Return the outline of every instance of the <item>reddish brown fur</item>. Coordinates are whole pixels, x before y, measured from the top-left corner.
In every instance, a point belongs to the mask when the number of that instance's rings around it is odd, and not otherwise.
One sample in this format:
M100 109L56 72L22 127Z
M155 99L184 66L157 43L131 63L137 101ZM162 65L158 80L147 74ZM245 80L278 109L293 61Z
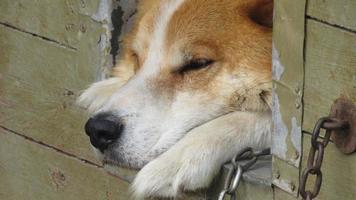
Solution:
M223 86L215 81L220 77L227 74L238 77L242 73L249 74L253 80L253 85L250 85L245 89L248 94L250 88L254 88L271 81L271 28L267 26L271 24L273 1L269 0L224 0L220 1L210 0L186 0L183 4L174 14L169 23L165 44L168 50L167 55L162 55L165 59L163 68L159 76L151 80L152 87L157 87L156 91L164 91L168 95L173 95L175 90L204 90L209 92L213 95L217 95ZM131 34L125 39L125 48L120 65L126 65L123 67L118 66L114 70L114 75L120 76L121 71L131 68L133 72L139 70L141 64L146 58L148 48L147 44L150 39L159 8L160 1L156 0L143 0L140 5L136 25ZM205 69L194 71L190 71L183 74L176 73L174 69L182 66L170 66L169 59L175 56L175 51L177 48L182 50L187 57L200 58L207 58L216 61L213 65ZM143 47L139 52L135 52L131 47L139 31L145 26L146 30L143 38L140 42ZM236 91L236 95L229 97L231 105L239 104L242 98L244 100L249 97L241 97L240 93ZM253 95L271 95L270 87L259 91L253 91L250 93L259 93ZM265 101L271 97L264 97L260 100Z

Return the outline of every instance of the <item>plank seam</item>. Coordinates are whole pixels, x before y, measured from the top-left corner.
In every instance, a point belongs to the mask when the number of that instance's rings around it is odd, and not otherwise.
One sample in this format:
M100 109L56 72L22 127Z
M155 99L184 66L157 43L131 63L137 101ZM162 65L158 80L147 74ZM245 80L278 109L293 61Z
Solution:
M342 29L342 30L356 34L356 31L343 26L341 26L337 24L333 24L323 20L307 15L306 17L307 19L314 20L314 21L328 25L332 27Z
M86 164L99 168L103 168L104 167L93 162L77 156L71 153L65 151L54 146L47 144L43 142L30 137L17 132L0 125L0 128L4 129L6 131L16 135L23 138L24 139L37 144L44 147L54 150L57 152L69 157L80 161Z
M13 30L15 30L23 33L28 34L32 36L43 40L47 42L53 43L60 46L60 47L67 48L71 50L77 51L78 49L69 45L62 43L47 37L39 35L35 33L30 32L19 28L7 23L1 22L0 21L0 25L5 26L3 27L9 28Z
M56 147L34 139L30 137L17 132L0 125L0 128L12 134L14 134L30 142L35 143L46 148L56 151L58 153L62 154L71 158L79 161L84 163L95 167L99 169L104 169L107 173L109 175L120 179L128 183L129 183L133 182L124 176L122 176L109 172L111 171L106 171L104 167L93 162L77 156L68 152L64 151L63 150ZM0 167L1 168L2 168L1 164Z

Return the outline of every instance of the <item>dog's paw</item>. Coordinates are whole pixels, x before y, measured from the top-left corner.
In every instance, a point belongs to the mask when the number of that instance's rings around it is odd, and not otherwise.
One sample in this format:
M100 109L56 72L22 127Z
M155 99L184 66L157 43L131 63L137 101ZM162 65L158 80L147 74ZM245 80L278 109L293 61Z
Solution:
M137 175L132 186L134 196L138 199L141 199L145 197L178 197L182 192L189 191L195 191L195 190L208 187L212 180L219 170L220 166L211 164L216 162L212 161L212 158L206 154L196 153L201 151L203 149L195 149L187 146L183 151L177 152L169 151L147 164Z
M157 160L152 161L139 171L132 185L133 194L136 199L142 199L145 197L171 197L176 195L177 193L176 189L173 186L174 177L176 176L179 167L176 165L179 163L173 162L168 160L162 163L163 159Z

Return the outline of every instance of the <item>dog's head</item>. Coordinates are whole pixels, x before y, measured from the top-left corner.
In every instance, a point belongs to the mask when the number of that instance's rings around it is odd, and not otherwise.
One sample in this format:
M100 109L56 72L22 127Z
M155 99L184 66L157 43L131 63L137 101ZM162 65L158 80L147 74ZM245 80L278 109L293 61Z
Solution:
M209 0L144 0L139 7L136 26L126 39L120 62L114 69L114 78L93 84L89 89L82 94L79 100L95 112L86 125L86 131L93 145L98 151L104 161L118 165L133 168L139 168L165 151L173 145L192 129L218 117L233 111L241 110L261 112L269 109L271 94L271 30L268 26L272 16L271 2L264 0L250 0L246 1L226 0L221 1Z

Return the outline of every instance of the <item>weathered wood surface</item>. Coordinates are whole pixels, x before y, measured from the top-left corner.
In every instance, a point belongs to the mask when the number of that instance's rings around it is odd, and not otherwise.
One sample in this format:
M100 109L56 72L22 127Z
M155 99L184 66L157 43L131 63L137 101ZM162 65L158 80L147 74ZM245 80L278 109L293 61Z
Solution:
M273 179L273 184L278 186L278 188L288 193L292 196L296 197L298 193L297 189L299 182L299 169L294 166L285 164L285 161L280 159L277 157L273 157L273 167L272 165L273 172L272 170L273 174L272 181Z
M89 142L83 130L83 125L87 117L84 111L74 104L79 93L99 76L108 63L108 33L105 27L107 10L99 9L99 0L82 1L78 0L73 1L49 0L31 1L19 0L14 1L2 0L0 4L0 127L6 127L8 131L0 130L0 199L18 200L29 199L129 199L128 184L118 178L107 175L102 168L95 164L96 160L90 148Z
M0 199L5 200L64 200L77 200L81 199L94 200L128 200L130 197L127 192L129 187L127 183L113 176L107 174L103 169L83 162L71 157L63 155L63 154L54 150L35 143L0 128Z
M356 34L351 32L346 31L312 20L307 20L306 43L305 77L304 105L303 130L311 132L317 120L321 117L329 115L330 108L334 100L335 100L342 95L348 96L353 102L356 102Z
M0 96L0 125L27 136L83 158L94 161L93 155L89 148L89 143L83 131L83 126L85 118L84 111L79 109L74 103L79 92L94 80L95 63L99 62L95 57L100 55L91 52L98 50L88 44L83 44L90 48L85 51L80 52L58 46L58 45L22 32L0 25ZM93 58L87 57L92 54ZM88 62L94 62L90 65ZM94 42L90 40L87 42Z
M4 23L37 35L48 38L69 47L78 48L80 45L80 41L86 31L90 31L90 23L94 23L89 16L92 15L98 10L99 0L93 0L86 1L76 0L41 0L37 1L19 0L14 1L12 0L0 0L0 23Z
M287 183L297 183L298 177L294 175L299 173L298 168L300 164L301 146L301 128L302 110L303 78L304 74L303 57L304 26L305 8L305 0L292 1L288 0L282 0L278 1L274 1L274 16L273 39L273 124L272 147L272 152L275 158L273 160L273 172L281 171L279 178L273 177L273 184L278 187L296 196L297 192L292 189L292 184L284 184Z
M321 190L318 196L317 200L354 200L356 196L356 154L349 155L345 155L338 150L332 142L326 147L322 166L323 180ZM309 152L311 136L308 134L304 134L303 139L303 154L307 156ZM310 181L308 181L307 188L313 189L313 177L310 177ZM307 159L305 156L302 163L303 170L305 168Z
M278 96L274 100L274 112L281 111L281 119L287 121L297 113L294 109L298 107L301 101L297 98L303 96L304 107L300 106L300 112L303 111L303 122L302 129L310 132L318 118L328 115L332 102L343 94L356 102L356 39L355 28L356 22L355 1L349 0L308 0L307 15L311 17L306 20L306 44L305 49L297 47L303 47L303 42L298 35L299 30L295 28L298 23L287 17L297 20L300 19L299 25L304 27L304 11L297 5L300 1L281 1L275 2L275 12L273 41L275 46L273 56L274 88ZM355 155L347 156L340 153L331 142L325 152L323 168L323 184L321 193L317 199L326 200L344 199L348 200L355 199L355 180L356 174ZM297 199L296 195L299 183L299 171L291 165L285 165L284 158L278 155L273 158L273 182L278 188L274 187L274 199L281 200ZM310 144L310 135L304 135L303 146L302 159L301 171L305 166ZM276 140L276 132L274 128L273 142L273 148L281 146L290 147L289 141ZM299 50L305 51L305 64L302 59L297 59L302 55ZM300 135L300 118L297 118L298 131ZM304 64L305 70L302 77L300 67ZM289 130L288 125L280 128ZM304 78L304 91L298 87L303 87ZM312 188L310 180L308 188ZM276 46L277 40L281 43ZM290 75L286 74L289 68ZM299 18L294 18L299 13Z
M274 200L294 200L301 199L296 197L295 197L284 191L280 189L275 187L274 190Z
M356 0L309 0L307 7L307 14L312 17L325 22L350 29L356 31Z

